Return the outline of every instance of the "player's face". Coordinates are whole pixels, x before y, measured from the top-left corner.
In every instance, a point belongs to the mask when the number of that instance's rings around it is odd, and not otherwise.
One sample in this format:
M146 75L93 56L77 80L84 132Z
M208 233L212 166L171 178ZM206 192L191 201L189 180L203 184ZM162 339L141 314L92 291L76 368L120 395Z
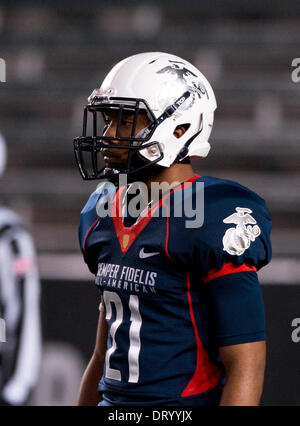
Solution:
M118 165L127 163L129 149L105 148L103 150L104 161L107 167L113 168L117 168ZM123 138L130 137L131 135L134 118L134 112L127 112L123 111L122 118L120 125L119 136ZM118 111L108 111L105 115L107 127L104 133L104 136L115 137L118 123ZM136 136L141 130L145 128L150 124L150 120L145 112L140 111L137 119L135 131L133 136ZM118 141L113 140L108 143L119 145L129 145L129 141Z

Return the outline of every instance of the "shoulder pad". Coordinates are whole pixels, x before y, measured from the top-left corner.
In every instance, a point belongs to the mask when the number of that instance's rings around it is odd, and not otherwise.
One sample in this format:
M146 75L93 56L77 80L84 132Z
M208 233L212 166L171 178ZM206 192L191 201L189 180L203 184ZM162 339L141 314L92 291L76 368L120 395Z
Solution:
M80 216L79 235L80 245L82 249L84 239L88 231L97 218L98 218L97 207L99 207L99 203L103 204L104 203L111 201L114 197L116 190L114 185L110 182L102 182L97 188L90 196L86 204L82 210Z
M259 269L270 261L271 257L271 249L270 234L272 226L272 220L266 204L264 200L254 192L243 186L235 182L212 178L208 181L208 185L205 186L204 204L204 224L198 235L204 243L210 248L211 255L211 259L214 259L215 265L207 265L208 269L222 267L223 264L229 262L238 265L245 263L252 265Z

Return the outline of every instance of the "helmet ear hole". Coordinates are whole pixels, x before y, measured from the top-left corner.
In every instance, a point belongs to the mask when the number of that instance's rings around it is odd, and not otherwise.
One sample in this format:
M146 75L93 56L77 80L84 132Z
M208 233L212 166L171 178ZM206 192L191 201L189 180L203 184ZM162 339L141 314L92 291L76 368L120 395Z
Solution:
M190 125L189 123L185 123L185 124L178 125L175 129L173 133L173 135L177 138L179 138L189 129Z

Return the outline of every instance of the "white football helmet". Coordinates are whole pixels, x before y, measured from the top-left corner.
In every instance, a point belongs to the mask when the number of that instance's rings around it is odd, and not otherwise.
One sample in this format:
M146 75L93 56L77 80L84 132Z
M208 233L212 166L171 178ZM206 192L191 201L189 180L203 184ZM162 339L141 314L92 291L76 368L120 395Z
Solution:
M104 177L103 171L105 167L100 168L99 156L103 147L120 148L117 144L108 144L112 141L127 141L128 145L122 147L129 149L128 164L123 170L113 170L113 173L124 172L128 174L139 171L154 164L165 167L169 167L175 162L179 162L188 157L206 157L210 149L209 138L212 129L216 102L213 90L209 82L199 70L187 61L175 55L159 52L150 52L135 55L127 58L116 64L108 74L99 89L95 89L88 99L88 104L85 109L84 116L83 136L74 139L75 156L83 179L96 179ZM123 111L131 111L135 114L131 137L123 138L119 136L119 124L114 137L103 136L104 130L98 135L97 111L103 112L109 108L118 109L120 124ZM136 135L134 131L138 114L141 110L146 111L150 120L151 124ZM91 136L87 136L88 118L88 112L93 114L93 131ZM181 125L186 129L185 133L179 138L174 135L175 128ZM91 167L87 168L86 155L90 156ZM134 160L134 153L139 158L138 169Z

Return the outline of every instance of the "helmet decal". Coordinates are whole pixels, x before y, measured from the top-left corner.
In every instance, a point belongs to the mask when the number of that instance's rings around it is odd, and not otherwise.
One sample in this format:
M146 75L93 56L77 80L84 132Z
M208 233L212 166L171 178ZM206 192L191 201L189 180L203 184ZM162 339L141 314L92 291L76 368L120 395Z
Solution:
M179 79L179 80L183 80L184 83L197 94L200 99L205 94L209 100L208 94L205 87L203 83L200 82L196 74L186 68L185 64L182 62L169 60L170 65L167 66L156 72L159 74L163 74L165 73L173 75Z

